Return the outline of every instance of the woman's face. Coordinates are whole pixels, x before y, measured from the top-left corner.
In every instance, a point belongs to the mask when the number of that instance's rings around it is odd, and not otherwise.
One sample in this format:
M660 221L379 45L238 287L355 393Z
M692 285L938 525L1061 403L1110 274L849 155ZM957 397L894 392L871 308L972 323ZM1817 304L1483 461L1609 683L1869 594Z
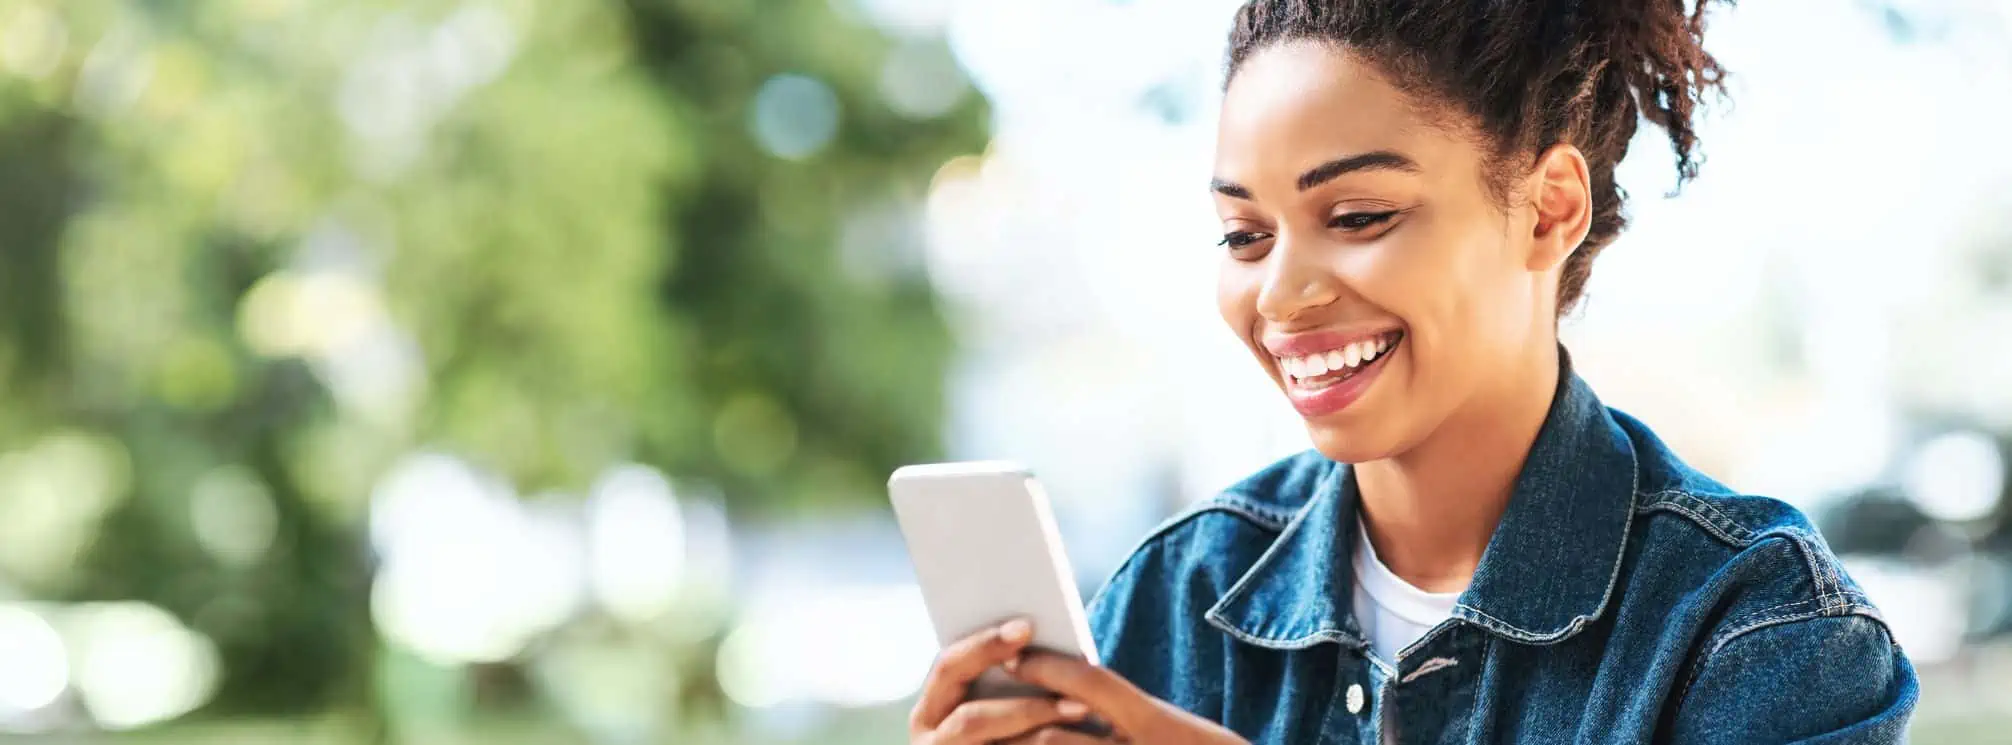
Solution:
M1292 42L1273 46L1246 59L1227 88L1221 118L1213 188L1226 239L1218 293L1221 313L1304 417L1316 448L1332 459L1354 463L1401 455L1468 406L1508 387L1496 378L1527 369L1533 345L1552 345L1556 267L1531 259L1535 210L1506 208L1491 199L1483 179L1486 151L1449 116L1434 116L1355 57L1324 43Z

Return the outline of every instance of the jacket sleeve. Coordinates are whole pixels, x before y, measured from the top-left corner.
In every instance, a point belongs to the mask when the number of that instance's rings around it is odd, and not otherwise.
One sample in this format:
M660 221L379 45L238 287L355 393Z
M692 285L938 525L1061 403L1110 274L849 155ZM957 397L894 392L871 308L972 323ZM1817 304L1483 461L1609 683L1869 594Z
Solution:
M1914 670L1881 622L1865 615L1828 615L1759 622L1711 644L1686 692L1682 693L1663 742L1687 745L1801 743L1829 745L1867 745L1904 742L1907 724L1919 696Z

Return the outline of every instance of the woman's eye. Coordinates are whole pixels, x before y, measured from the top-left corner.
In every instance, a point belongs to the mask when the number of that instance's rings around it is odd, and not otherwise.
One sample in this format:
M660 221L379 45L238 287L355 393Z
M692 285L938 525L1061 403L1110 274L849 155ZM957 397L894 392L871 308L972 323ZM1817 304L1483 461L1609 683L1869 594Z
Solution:
M1335 216L1329 222L1330 228L1352 231L1364 230L1386 222L1396 215L1397 211L1390 211L1367 213L1347 213Z
M1218 245L1228 246L1233 250L1246 247L1269 237L1268 233L1243 231L1234 231L1225 234Z

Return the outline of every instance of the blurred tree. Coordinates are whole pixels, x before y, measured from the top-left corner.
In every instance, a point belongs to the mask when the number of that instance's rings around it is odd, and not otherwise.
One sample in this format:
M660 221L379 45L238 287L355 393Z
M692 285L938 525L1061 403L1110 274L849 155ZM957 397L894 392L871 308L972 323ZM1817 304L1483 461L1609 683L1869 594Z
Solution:
M957 79L918 91L900 60L948 60L940 39L890 39L830 2L419 0L312 3L293 0L0 0L0 454L0 587L49 598L136 598L164 606L218 642L227 667L220 709L270 712L365 704L373 649L363 507L379 473L418 447L455 452L507 476L519 491L579 492L606 465L634 459L721 490L735 510L855 501L872 494L888 469L934 451L950 340L922 268L914 217L936 163L984 145L984 104Z

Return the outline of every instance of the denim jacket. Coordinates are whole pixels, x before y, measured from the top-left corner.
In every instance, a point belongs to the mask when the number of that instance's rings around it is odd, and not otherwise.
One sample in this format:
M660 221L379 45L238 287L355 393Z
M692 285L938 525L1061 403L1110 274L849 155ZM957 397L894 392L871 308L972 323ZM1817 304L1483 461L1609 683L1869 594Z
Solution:
M1223 724L1255 743L1900 743L1919 692L1915 673L1875 609L1801 513L1778 501L1736 493L1684 465L1641 422L1603 405L1566 364L1548 416L1517 480L1509 505L1452 616L1388 661L1373 656L1352 613L1352 553L1358 496L1352 470L1312 451L1287 458L1169 520L1139 547L1089 605L1093 633L1105 663L1150 694Z

